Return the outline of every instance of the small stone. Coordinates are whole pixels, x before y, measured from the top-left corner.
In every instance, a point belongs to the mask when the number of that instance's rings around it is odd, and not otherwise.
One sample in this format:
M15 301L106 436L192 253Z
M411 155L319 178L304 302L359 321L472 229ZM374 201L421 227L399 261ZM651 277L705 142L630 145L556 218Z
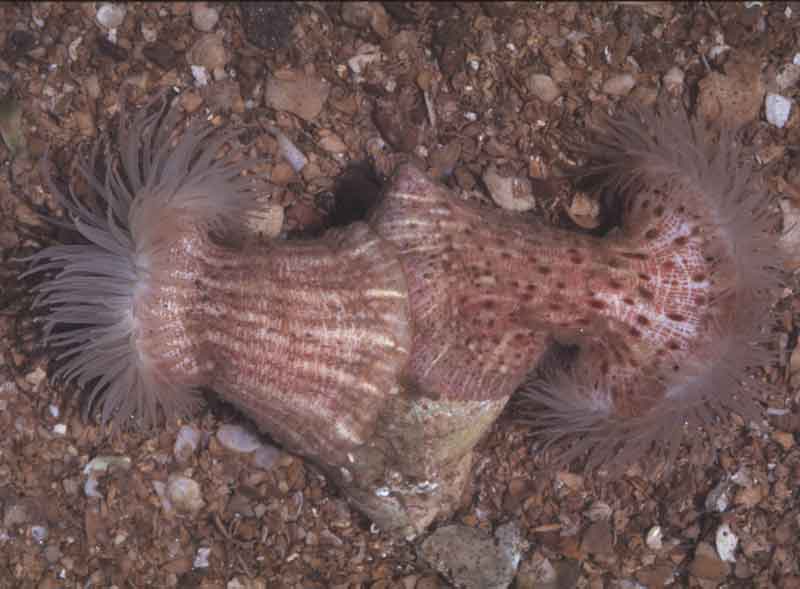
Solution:
M614 550L613 542L613 538L610 526L607 521L600 521L591 525L584 534L581 545L582 551L588 554L599 554L604 555L613 554Z
M290 112L308 121L314 120L321 111L328 97L330 90L330 84L323 79L313 76L307 76L301 72L288 71L284 70L268 77L265 92L265 101L267 106L276 110Z
M192 65L190 67L196 86L201 88L208 85L209 79L208 70L202 66Z
M683 90L685 75L683 71L675 66L668 70L662 79L666 92L672 96L678 96L682 94Z
M93 116L90 111L79 111L74 114L75 121L80 133L83 137L91 137L95 136L97 130Z
M241 23L247 40L262 49L269 51L279 50L285 47L300 13L297 4L289 2L240 2Z
M590 229L596 228L600 222L600 206L598 202L585 194L580 192L575 194L571 205L567 212L571 219L579 226L583 228Z
M182 94L180 100L181 105L186 112L190 114L195 112L202 105L203 101L202 97L196 92L187 91Z
M738 537L732 531L729 525L726 522L718 527L715 538L717 552L721 560L727 562L736 563L735 553L738 542Z
M97 9L95 18L99 25L107 29L116 29L120 27L124 20L127 10L125 4L119 3L110 3L106 2L100 4Z
M776 76L776 82L779 90L782 91L795 86L800 80L800 63L792 63L784 66L779 70Z
M142 22L140 28L142 36L147 43L152 43L156 41L158 36L156 27L152 23Z
M785 450L789 450L793 447L795 443L793 434L788 432L780 431L775 431L772 435L773 440L774 440Z
M705 542L700 542L697 546L694 557L689 567L689 571L693 576L714 581L720 581L726 578L730 571L730 565L720 559L715 552L712 546Z
M652 550L657 551L662 549L663 545L663 532L661 526L653 526L648 532L646 536L646 543L648 547Z
M320 138L318 143L321 149L330 153L339 154L347 151L347 145L343 142L339 136L328 130L320 130Z
M192 23L195 28L202 32L211 32L215 27L219 20L219 14L217 9L208 6L207 2L198 2L196 3L192 3L191 9Z
M201 66L210 72L225 67L229 60L229 55L223 43L222 39L219 35L210 33L202 36L190 49L186 54L186 58L189 65Z
M26 502L24 501L19 501L6 504L3 519L3 526L6 528L12 528L27 523L31 517L30 511Z
M171 475L168 480L165 491L165 495L177 511L188 514L196 512L202 508L205 504L203 500L200 486L197 482L190 478L178 475Z
M47 527L39 525L31 526L31 537L36 543L41 544L47 539L49 532Z
M200 547L197 551L195 558L193 562L193 568L198 569L203 569L208 568L209 564L209 560L211 549L207 547Z
M606 80L602 87L602 91L606 94L614 96L627 96L636 84L636 79L630 74L629 73L615 75Z
M281 455L280 450L270 445L263 445L256 450L253 457L253 464L260 469L267 471L272 469L276 464Z
M218 441L227 449L235 452L244 453L248 453L253 452L262 446L261 440L254 434L243 427L238 425L226 425L220 427L216 434Z
M200 431L193 427L188 425L180 428L176 438L173 451L176 458L179 462L185 462L195 453L199 444L201 436Z
M532 209L537 205L533 193L532 184L529 179L517 176L511 176L507 177L500 174L494 165L490 165L482 176L494 202L506 210L519 211L527 211Z
M347 62L349 68L353 73L358 75L362 74L369 65L375 63L380 63L383 58L383 54L377 46L369 44L365 44L359 47L359 52L355 55L349 58Z
M531 93L546 104L550 104L560 96L561 92L558 86L550 76L536 73L529 76L526 81L526 86Z
M235 111L238 104L242 103L241 91L239 82L235 80L224 80L207 87L203 90L204 100L207 105L211 110L224 112Z
M783 128L789 119L792 107L792 101L789 99L777 94L770 93L766 95L765 106L765 113L767 121L778 128Z
M390 34L390 18L383 6L379 3L373 2L347 2L342 4L341 12L342 20L347 24L357 29L361 29L369 27L383 39L387 39Z
M172 69L177 65L179 58L178 54L174 50L169 44L162 42L157 42L151 45L148 45L143 48L142 53L146 58L164 70L168 70Z
M123 470L129 470L131 467L131 459L126 456L97 456L84 466L83 474L90 477L110 470L116 468Z
M88 95L92 100L96 100L101 95L101 90L98 76L95 74L91 74L85 78L84 84Z
M419 556L442 574L448 577L454 585L467 589L505 589L512 582L521 554L521 543L517 541L520 532L509 529L503 532L498 529L498 539L494 538L482 530L463 525L449 525L438 528L419 547Z
M765 89L760 71L760 62L751 63L731 61L726 63L724 75L718 72L710 72L699 83L698 103L697 110L709 123L718 120L736 129L757 119L764 99Z

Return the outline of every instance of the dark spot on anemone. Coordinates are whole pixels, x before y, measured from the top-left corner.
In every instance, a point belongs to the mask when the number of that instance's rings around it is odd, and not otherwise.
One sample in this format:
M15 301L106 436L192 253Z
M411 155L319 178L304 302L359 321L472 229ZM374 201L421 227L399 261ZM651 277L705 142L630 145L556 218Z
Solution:
M562 281L558 281L556 284L556 288L560 290L564 290L566 288L566 284Z
M621 264L620 265L620 261L616 258L611 258L607 261L607 265L612 268L619 268Z
M510 253L506 251L504 251L500 253L500 257L506 260L510 259L512 257Z
M644 273L639 273L638 276L639 279L643 281L650 281L650 276Z
M655 216L660 217L663 215L665 210L663 206L660 205L654 208L654 212Z
M537 269L539 273L543 275L547 275L551 273L551 268L547 266L539 266Z
M663 261L662 268L665 272L669 272L674 270L676 266L673 260L668 260L664 262Z
M686 318L682 315L678 313L667 313L667 318L673 321L679 322L683 322Z
M636 320L638 324L645 326L650 325L650 321L646 316L639 314L641 315L637 315Z
M634 305L634 301L633 299L629 297L622 298L624 303L629 306L633 306Z
M639 260L643 261L648 259L648 256L646 254L639 252L623 252L621 255L626 258L630 259Z
M700 305L704 305L707 303L707 299L705 295L701 294L697 294L694 299L695 304Z
M697 274L693 274L691 278L693 282L702 282L706 280L706 275L703 273L695 273Z
M610 365L608 361L607 360L603 360L600 367L600 370L603 375L607 375L609 373L610 369Z
M680 366L678 364L674 364L672 367L672 368L674 372L678 372L680 370Z
M645 238L650 239L655 239L659 234L658 230L654 229L649 229L645 234Z
M647 210L650 206L650 201L647 199L646 199L642 202L641 207L643 210Z
M579 265L583 263L583 258L579 256L575 255L570 257L570 262L575 265Z
M512 288L516 289L520 287L520 285L519 281L515 280L513 280L509 283Z
M635 327L631 327L629 332L632 337L637 338L641 337L641 331Z
M592 308L600 310L605 308L606 307L606 303L600 300L595 299L591 299L587 302Z
M674 239L673 242L676 246L682 247L686 245L688 242L688 238L685 236L681 236Z
M690 234L693 236L697 236L700 235L701 231L700 227L698 226L694 226L691 230Z
M491 310L495 308L495 304L494 301L488 300L484 301L482 305L485 310Z
M615 290L619 290L623 287L622 283L614 279L610 279L608 285L609 283L609 287Z
M537 290L537 286L534 284L530 283L525 286L526 291L533 292Z
M653 300L654 296L653 292L647 289L640 285L637 289L638 293L645 299L648 300Z
M558 312L562 310L562 306L556 303L550 303L548 306L550 310L554 312Z
M576 320L576 324L583 326L587 326L591 324L591 320L589 318L585 317L581 317Z
M671 341L667 343L667 347L671 350L675 351L680 349L681 348L680 344L676 341L675 340L671 340Z

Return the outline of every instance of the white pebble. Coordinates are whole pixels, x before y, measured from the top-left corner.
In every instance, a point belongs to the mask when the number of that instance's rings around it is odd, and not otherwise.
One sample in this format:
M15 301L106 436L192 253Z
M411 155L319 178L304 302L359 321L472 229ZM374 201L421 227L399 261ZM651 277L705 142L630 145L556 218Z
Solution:
M198 30L204 32L209 32L213 30L219 21L219 14L216 9L208 6L206 2L198 2L192 4L191 14L193 26Z
M258 449L263 445L256 435L239 425L223 425L218 430L216 436L220 443L226 448L232 451L243 453L248 453L253 452Z
M307 165L308 161L306 157L294 143L282 132L276 127L268 125L267 130L274 136L278 143L279 149L281 154L291 166L294 171L298 173Z
M67 428L66 424L62 423L58 423L53 426L53 432L54 434L64 436L67 432Z
M87 476L91 476L98 473L104 473L113 467L117 467L126 470L130 469L131 463L131 458L124 456L97 456L88 463L86 465L83 470L83 474Z
M630 74L620 74L611 77L604 83L602 89L604 93L616 96L625 96L631 91L636 84L635 78Z
M141 32L144 39L147 43L152 43L156 41L158 36L156 27L151 24L142 22L141 27Z
M186 461L196 450L199 444L201 435L197 429L191 426L182 426L177 435L174 447L174 454L177 460L182 461Z
M542 74L533 74L527 79L526 84L530 92L546 104L550 104L560 96L561 92L558 86L550 76Z
M102 494L98 490L98 481L94 476L90 476L87 480L84 485L84 493L87 497L94 498L102 498Z
M208 568L209 564L209 558L211 549L207 547L202 547L197 549L198 550L193 563L193 568L195 569Z
M191 71L197 87L203 87L207 85L209 80L208 70L204 66L191 65Z
M663 534L661 526L656 525L651 528L648 532L646 536L646 543L649 548L653 550L661 550L663 546L662 537L663 539Z
M48 530L46 527L39 525L35 525L31 527L31 535L35 542L41 544L47 539L48 535Z
M738 538L732 531L728 524L721 524L716 531L716 546L718 554L722 561L734 563L736 562L735 553L738 542Z
M766 118L769 123L779 128L783 128L787 122L791 113L792 101L780 95L771 93L767 95L765 103Z
M199 510L205 505L200 486L197 482L190 478L178 475L171 475L168 480L165 495L175 509L183 513L193 513Z
M48 407L49 412L52 417L57 418L60 416L60 410L59 406L54 404L50 404Z
M110 3L106 2L101 4L97 9L96 14L96 20L101 26L107 29L116 29L123 23L126 13L126 6L123 4Z
M678 95L682 92L685 76L684 72L679 67L674 66L665 73L662 79L665 88L671 95Z

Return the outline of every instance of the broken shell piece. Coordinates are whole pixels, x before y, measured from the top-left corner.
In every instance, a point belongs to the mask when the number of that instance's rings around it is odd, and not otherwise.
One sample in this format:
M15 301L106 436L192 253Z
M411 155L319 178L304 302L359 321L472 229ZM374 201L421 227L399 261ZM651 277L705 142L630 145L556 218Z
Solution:
M229 55L220 36L215 34L206 34L197 41L186 54L186 58L189 65L200 66L205 68L209 71L224 68L229 60Z
M483 173L483 179L493 200L504 209L514 211L528 211L537 206L530 180L519 176L502 176L493 164Z

